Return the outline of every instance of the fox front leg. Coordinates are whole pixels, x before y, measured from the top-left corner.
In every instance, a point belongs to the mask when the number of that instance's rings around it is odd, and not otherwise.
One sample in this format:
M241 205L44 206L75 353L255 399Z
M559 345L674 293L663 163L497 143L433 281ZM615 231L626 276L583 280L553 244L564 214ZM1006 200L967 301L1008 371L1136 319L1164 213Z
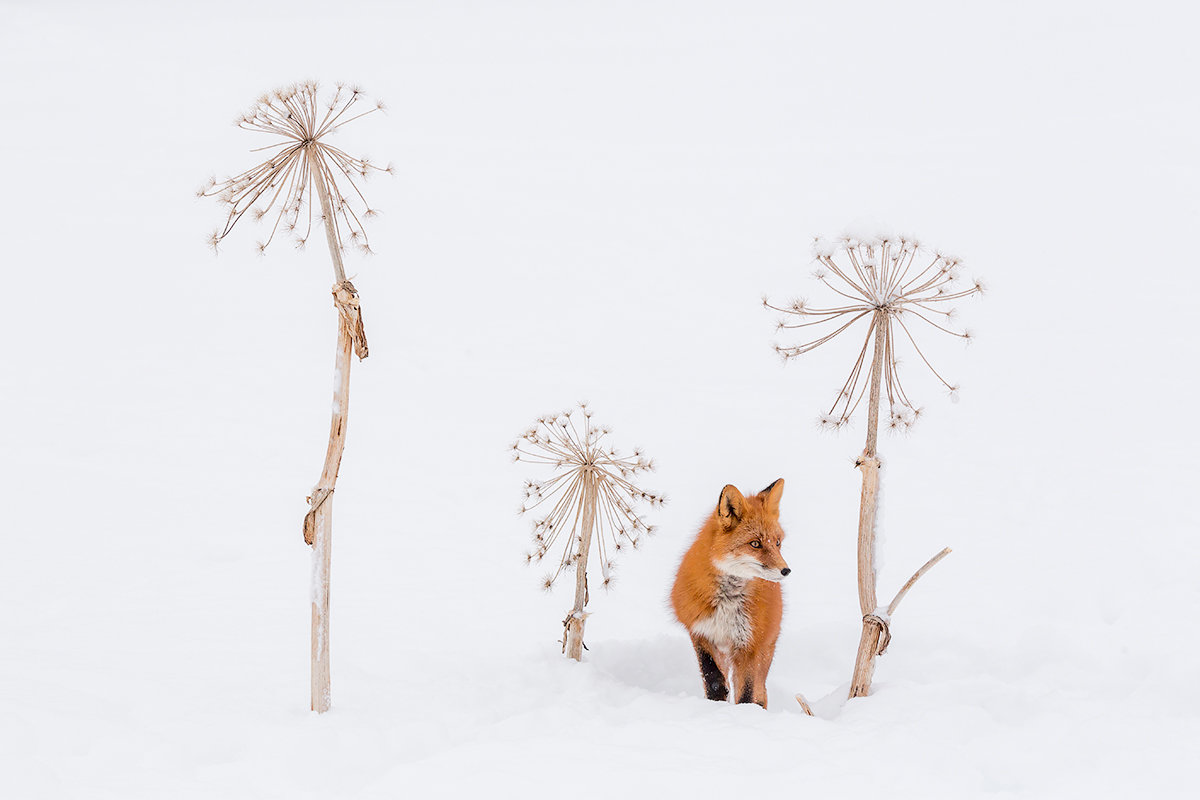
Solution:
M741 653L735 653L734 664L734 673L738 682L736 703L756 703L765 709L767 705L767 693L765 683L770 664L770 656L773 652L773 645L764 663L763 654Z
M745 703L754 703L760 705L764 710L767 706L767 698L765 685L765 681L757 679L756 677L750 676L743 680L739 695L736 702L740 704Z
M710 646L698 637L693 637L694 648L696 653L707 699L719 701L727 701L729 694L729 688L725 677Z

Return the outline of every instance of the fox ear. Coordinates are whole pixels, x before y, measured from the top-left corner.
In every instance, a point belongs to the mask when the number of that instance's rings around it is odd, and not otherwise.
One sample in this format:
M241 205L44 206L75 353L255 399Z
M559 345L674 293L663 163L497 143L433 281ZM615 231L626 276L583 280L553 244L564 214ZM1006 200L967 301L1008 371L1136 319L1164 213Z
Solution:
M763 500L765 510L772 516L778 517L780 501L782 496L784 485L784 481L781 477L771 484L759 493L759 497Z
M733 485L726 485L722 490L718 503L717 510L718 519L726 530L733 528L743 517L745 499L741 492Z

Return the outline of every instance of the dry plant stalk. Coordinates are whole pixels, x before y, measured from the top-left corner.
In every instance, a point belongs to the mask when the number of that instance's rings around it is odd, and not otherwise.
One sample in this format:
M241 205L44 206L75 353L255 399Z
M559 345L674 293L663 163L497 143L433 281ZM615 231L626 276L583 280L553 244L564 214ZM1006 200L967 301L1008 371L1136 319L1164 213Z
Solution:
M224 226L213 233L208 242L215 249L249 211L256 220L269 219L270 233L257 246L262 254L280 232L292 235L298 248L304 248L315 220L322 223L334 270L333 301L338 314L338 337L331 427L325 460L319 480L307 499L310 508L303 521L303 541L313 547L311 666L311 709L322 714L330 708L329 606L332 522L332 500L345 442L352 352L362 359L369 355L357 292L346 276L341 256L349 243L365 254L372 253L362 221L379 213L368 205L356 181L378 171L392 173L392 167L380 168L364 158L354 158L325 140L351 121L383 109L382 103L367 103L360 89L339 84L329 100L319 100L319 85L310 81L265 94L236 123L241 128L282 138L253 151L273 153L266 160L240 174L219 182L214 177L197 195L217 197L229 210Z
M547 480L525 482L521 515L543 506L549 511L532 522L534 549L526 555L527 563L539 563L561 541L562 551L555 569L543 578L543 587L548 591L563 571L575 570L575 602L564 622L563 653L575 660L581 660L588 599L587 562L594 541L605 589L613 585L616 553L627 546L637 548L643 536L655 532L633 509L641 501L657 507L666 501L664 496L640 489L634 482L635 475L655 468L638 448L627 458L603 441L612 429L593 425L592 412L585 403L578 404L583 423L577 425L573 410L542 417L511 446L514 461L552 466L555 474Z
M896 341L906 342L955 398L958 388L946 381L925 356L913 331L929 328L969 341L971 333L951 329L955 311L947 304L983 292L982 282L960 284L959 259L936 252L930 254L914 238L882 235L864 239L844 237L832 242L817 239L813 251L819 266L814 276L840 299L828 307L814 307L799 299L784 307L774 306L764 297L763 306L786 315L778 324L778 330L804 330L809 338L799 345L774 347L786 361L804 354L836 338L860 320L867 320L866 334L849 373L830 408L820 419L822 425L836 428L846 424L866 396L868 401L866 446L855 464L862 472L858 543L858 588L863 627L849 697L869 695L875 657L884 653L891 639L890 616L914 582L951 551L946 547L914 574L886 608L878 606L876 594L876 518L881 463L877 453L877 437L881 400L885 393L889 404L889 429L908 429L923 411L911 401L899 377Z

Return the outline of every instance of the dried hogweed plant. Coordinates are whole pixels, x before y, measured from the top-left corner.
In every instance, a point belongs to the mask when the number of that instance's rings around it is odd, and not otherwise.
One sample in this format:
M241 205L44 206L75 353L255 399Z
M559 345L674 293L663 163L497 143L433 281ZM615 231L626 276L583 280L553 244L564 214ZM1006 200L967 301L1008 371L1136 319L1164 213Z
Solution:
M763 306L784 315L778 324L779 331L803 331L805 339L801 344L774 347L785 361L802 356L840 336L862 321L867 329L850 370L828 411L819 418L823 426L838 428L848 423L866 396L868 408L866 445L855 466L863 471L858 540L858 584L863 626L849 697L869 695L875 657L885 652L891 637L890 618L903 596L926 571L951 552L948 547L932 558L906 582L887 607L876 606L875 542L880 463L877 453L877 436L882 395L888 400L888 428L907 429L919 418L923 410L912 401L900 377L898 351L910 348L956 400L958 390L931 363L918 341L919 334L934 331L969 341L971 333L954 329L954 302L984 292L982 282L962 280L960 259L928 250L912 237L880 235L868 238L843 237L833 241L816 239L813 250L818 266L814 277L838 298L826 306L813 306L800 299L786 306L774 306L764 297Z
M263 162L225 181L211 180L196 193L202 197L216 197L227 209L226 221L208 240L214 250L247 214L270 225L269 233L256 245L262 254L280 233L293 236L298 247L303 247L317 221L324 229L334 271L333 298L339 321L332 420L327 451L320 478L308 498L309 509L303 521L303 540L313 548L311 708L322 713L330 707L329 624L332 500L345 442L351 357L351 351L361 359L369 355L357 290L346 277L342 256L350 244L365 254L372 252L362 220L376 215L357 184L375 172L393 172L364 158L353 157L327 140L352 121L384 109L382 103L368 101L359 88L338 84L329 99L321 99L318 84L310 81L276 90L259 98L252 108L236 121L239 128L274 137L278 140L252 150L269 154Z
M634 480L641 473L653 470L655 465L636 448L631 456L621 456L606 440L612 429L592 423L593 412L581 402L577 418L574 409L542 417L511 446L514 461L552 467L553 475L546 480L526 480L520 514L537 513L532 523L534 548L527 555L527 563L540 563L558 547L559 552L554 569L543 578L543 585L548 591L563 572L573 570L576 578L575 604L564 622L563 650L569 658L581 661L586 607L589 600L587 574L589 556L594 542L604 587L612 585L615 554L625 548L637 548L643 537L654 534L654 526L648 525L634 507L644 503L654 508L665 502L664 496L638 488Z

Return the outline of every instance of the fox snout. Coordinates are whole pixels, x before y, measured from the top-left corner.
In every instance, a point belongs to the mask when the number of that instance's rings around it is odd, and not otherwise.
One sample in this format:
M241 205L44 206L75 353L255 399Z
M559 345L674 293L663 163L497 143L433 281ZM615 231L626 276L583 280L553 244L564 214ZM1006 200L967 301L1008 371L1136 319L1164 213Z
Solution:
M778 546L768 550L764 548L762 563L762 568L768 575L763 577L774 580L780 580L790 574L791 570L787 563L783 558ZM771 573L775 574L779 577L771 577Z
M758 577L768 580L779 582L791 573L791 569L781 559L782 567L777 568L763 564L761 567L763 574Z
M790 574L791 570L781 553L778 546L771 543L764 542L759 549L752 550L752 557L757 556L755 560L759 574L754 576L767 580L778 582Z
M715 561L715 565L721 572L741 578L758 578L775 582L779 582L791 573L791 569L776 551L773 558L757 558L753 555L747 554L730 555Z

